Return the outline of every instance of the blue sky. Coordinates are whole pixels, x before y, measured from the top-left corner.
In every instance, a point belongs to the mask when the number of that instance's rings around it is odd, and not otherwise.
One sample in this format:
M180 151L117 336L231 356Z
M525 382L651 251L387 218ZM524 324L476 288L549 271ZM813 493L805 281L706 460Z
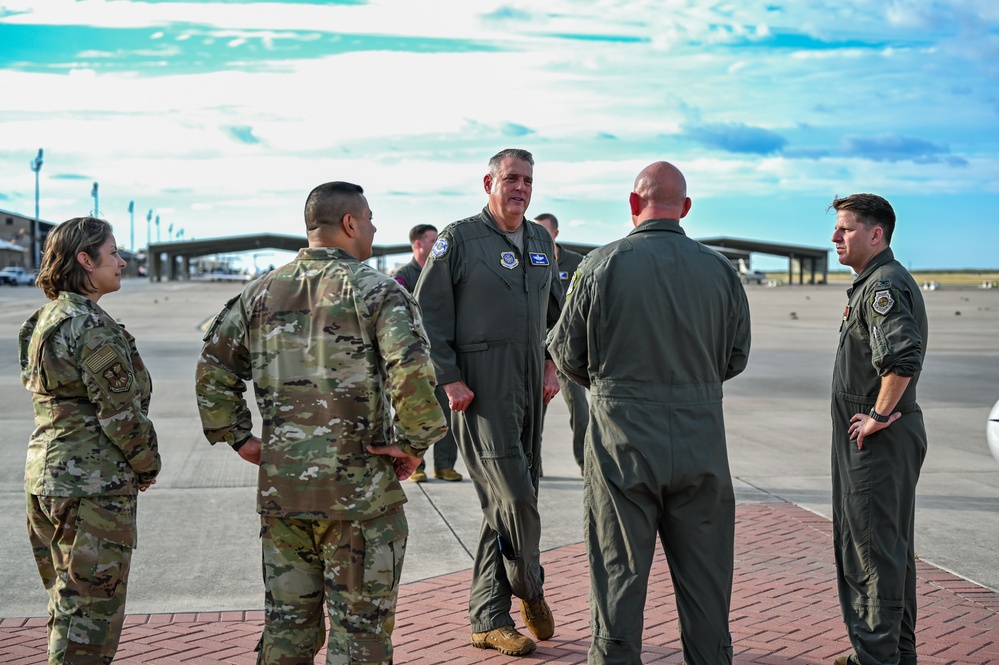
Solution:
M261 231L301 235L303 200L314 185L331 180L353 180L366 188L381 244L404 242L412 224L428 222L440 226L478 211L486 200L480 183L488 157L503 147L527 147L537 159L531 214L556 213L564 239L598 244L624 235L630 227L627 199L636 174L650 162L665 158L684 170L694 207L684 224L692 237L729 236L827 247L835 217L825 210L834 196L869 190L889 198L899 215L894 251L909 268L999 268L999 6L991 0L752 2L661 0L551 0L545 3L454 0L203 2L100 0L0 0L0 208L33 215L35 178L28 166L40 147L46 151L40 178L42 219L58 221L92 211L92 182L98 182L99 213L114 224L119 242L130 244L128 202L136 201L135 245L146 244L146 211L161 216L160 239L182 230L187 239ZM754 256L755 267L780 268L783 261Z

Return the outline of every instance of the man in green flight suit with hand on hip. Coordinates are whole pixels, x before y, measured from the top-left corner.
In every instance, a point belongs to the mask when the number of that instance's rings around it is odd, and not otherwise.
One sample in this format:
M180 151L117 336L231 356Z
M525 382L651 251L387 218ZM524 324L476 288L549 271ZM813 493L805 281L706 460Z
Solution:
M510 614L512 594L520 598L522 618L538 640L546 640L554 634L554 622L543 593L544 574L540 562L540 520L537 496L539 482L543 406L559 391L555 367L543 348L547 329L557 321L562 293L555 270L555 249L551 236L539 226L528 222L524 216L532 196L533 158L526 150L506 149L491 158L483 183L489 203L478 215L452 223L440 233L418 283L416 297L422 307L438 380L447 394L452 413L452 428L479 499L484 517L474 561L469 606L473 646L521 656L535 650L535 642L516 631Z
M849 300L842 319L832 386L832 474L834 543L840 606L855 654L838 658L835 665L916 665L916 583L914 544L915 489L928 444L921 410L916 402L916 388L925 353L928 325L921 291L889 247L895 226L895 213L887 200L872 194L856 194L832 201L838 216L832 238L840 262L858 274L847 292Z

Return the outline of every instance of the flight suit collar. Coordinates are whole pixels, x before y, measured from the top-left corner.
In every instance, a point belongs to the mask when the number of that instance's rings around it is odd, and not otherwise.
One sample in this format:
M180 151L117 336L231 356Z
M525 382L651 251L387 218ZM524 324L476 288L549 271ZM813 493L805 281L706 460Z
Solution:
M650 219L643 222L634 228L628 235L636 234L655 231L665 231L679 233L684 236L686 235L680 224L678 219L660 219Z
M482 209L481 218L484 223L498 234L504 235L507 233L501 229L498 226L487 205ZM522 221L525 232L525 238L533 238L537 237L537 231L529 224L525 216Z
M892 249L889 247L876 255L872 258L855 279L853 283L847 292L849 296L858 285L862 284L877 268L895 259Z

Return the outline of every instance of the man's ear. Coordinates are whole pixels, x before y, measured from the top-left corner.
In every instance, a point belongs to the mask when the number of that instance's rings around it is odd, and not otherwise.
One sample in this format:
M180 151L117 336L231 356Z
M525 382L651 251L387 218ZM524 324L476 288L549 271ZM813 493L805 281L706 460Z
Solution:
M879 245L883 243L884 235L884 230L882 226L878 225L874 225L871 238L872 240L872 245L875 246Z
M357 225L355 219L352 214L346 212L341 221L341 227L346 235L350 238L355 237L357 232Z
M485 192L488 194L491 192L492 178L492 173L487 173L483 178L483 184Z
M684 218L689 212L692 206L692 202L690 198L686 196L684 203L682 213L680 214L680 218Z
M631 214L633 217L637 217L640 213L642 209L642 197L636 193L632 192L629 197L629 202Z

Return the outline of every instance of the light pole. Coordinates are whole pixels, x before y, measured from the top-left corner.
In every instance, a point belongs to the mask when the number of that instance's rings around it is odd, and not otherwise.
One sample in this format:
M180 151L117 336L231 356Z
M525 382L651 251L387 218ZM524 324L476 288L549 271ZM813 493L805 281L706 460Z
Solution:
M128 211L130 215L130 243L129 247L134 256L135 251L134 238L134 200L129 202Z
M161 243L160 228L160 216L156 215L155 219L155 223L157 231L157 243Z
M98 194L98 183L95 181L92 188L91 195L94 200L94 206L93 217L99 217Z
M148 255L148 250L151 243L151 223L153 215L153 210L150 208L146 216L147 222L147 253Z
M35 173L35 217L33 223L32 237L33 255L33 268L37 270L40 265L40 240L39 207L39 173L43 163L43 149L39 148L36 158L30 163L32 171Z

